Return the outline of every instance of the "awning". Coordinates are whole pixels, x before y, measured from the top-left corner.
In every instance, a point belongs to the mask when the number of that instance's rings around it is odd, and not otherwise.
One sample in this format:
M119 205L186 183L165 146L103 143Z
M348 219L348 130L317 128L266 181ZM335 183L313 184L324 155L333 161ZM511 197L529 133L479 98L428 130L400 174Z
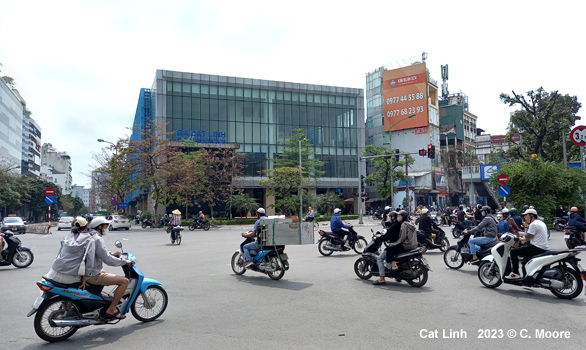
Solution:
M380 199L376 198L371 198L367 200L366 203L370 203L378 201L380 201Z
M343 203L344 204L353 204L354 202L354 198L348 198L344 200Z
M419 172L409 172L409 177L418 177L423 176L427 174L431 173L431 171L423 171Z

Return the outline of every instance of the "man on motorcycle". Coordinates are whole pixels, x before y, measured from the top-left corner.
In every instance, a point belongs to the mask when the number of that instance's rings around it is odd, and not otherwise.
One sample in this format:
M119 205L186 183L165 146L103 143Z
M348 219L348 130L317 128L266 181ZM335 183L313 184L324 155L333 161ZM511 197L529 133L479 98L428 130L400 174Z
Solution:
M205 216L202 211L199 211L198 217L197 219L201 222L203 223L205 220Z
M418 244L417 241L416 228L409 220L409 214L405 210L401 210L397 216L397 221L401 223L399 239L394 242L390 244L387 250L386 262L391 262L392 265L391 270L397 270L398 268L396 261L394 260L395 256L412 249L416 248Z
M519 229L519 233L523 231L522 219L518 214L518 212L516 208L511 208L509 212L511 217L512 218Z
M476 253L480 249L480 245L489 243L496 240L498 229L497 220L490 214L492 209L488 206L483 206L481 210L483 218L479 225L469 231L465 231L465 233L469 232L472 234L477 235L481 233L484 228L484 237L476 237L469 240L470 251L473 256L473 262L478 260Z
M401 223L397 221L397 212L391 211L389 214L389 219L387 223L385 223L386 231L382 236L378 237L374 236L372 240L377 240L393 242L399 239L400 233ZM374 285L386 284L385 275L385 268L384 264L386 259L387 253L387 247L377 258L377 262L379 269L379 279L373 282Z
M343 230L343 228L349 229L354 225L345 225L342 221L340 217L341 209L335 207L334 214L331 219L330 224L331 229L333 233L337 235L342 240L346 234L347 235L346 240L345 247L351 249L349 243L352 237L352 233L348 231Z
M109 319L122 319L126 318L120 312L117 308L118 303L121 299L128 285L129 280L123 276L116 275L105 272L102 268L104 263L110 266L122 266L126 264L133 264L130 260L119 258L120 250L113 253L109 252L102 237L105 235L110 222L101 216L92 220L87 226L93 231L94 244L88 246L86 265L86 275L82 279L82 290L88 284L107 286L115 285L119 286L115 290L111 304L105 313L105 317Z
M421 213L422 215L419 220L419 230L429 236L429 241L433 242L432 238L432 234L436 234L436 242L438 242L440 238L440 232L437 228L437 224L433 220L430 215L429 209L424 208Z
M259 248L257 241L256 241L243 245L244 263L244 267L248 267L254 264L253 263L250 252L252 250L257 251ZM258 208L256 212L257 214L257 220L254 225L253 231L249 233L241 233L242 237L247 237L251 238L256 237L257 233L258 226L260 225L260 219L267 218L265 215L265 208Z
M568 223L567 226L573 226L582 231L586 230L585 229L584 223L586 223L586 220L581 217L577 212L578 212L578 208L576 207L572 207L570 211L570 215L568 219Z
M543 221L539 220L535 209L527 209L522 215L524 221L529 225L525 237L520 237L520 242L530 242L527 245L517 248L512 249L510 255L511 259L512 271L507 277L509 279L516 279L524 277L519 272L518 256L523 256L526 262L532 257L543 253L549 250L547 231L547 227Z
M172 215L170 223L171 227L172 228L176 226L181 226L181 212L177 209L176 209L172 211ZM175 241L175 231L171 229L171 238L173 244Z
M462 205L460 205L457 214L457 221L456 225L462 230L465 230L467 226L466 219L471 216L466 215L468 214L464 211L464 206Z

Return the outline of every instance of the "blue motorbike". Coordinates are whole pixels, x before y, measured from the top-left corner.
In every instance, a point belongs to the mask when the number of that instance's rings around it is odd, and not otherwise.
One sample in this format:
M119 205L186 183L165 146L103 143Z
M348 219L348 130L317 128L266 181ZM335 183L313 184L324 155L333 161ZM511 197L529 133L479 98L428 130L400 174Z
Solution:
M92 325L114 324L119 323L119 319L111 320L105 313L112 301L112 295L102 293L103 286L90 285L85 289L79 289L81 283L69 284L63 284L44 278L36 283L42 294L34 301L32 310L26 315L29 317L36 313L34 321L34 330L41 339L51 342L61 341L70 337L80 328ZM138 321L147 322L155 320L162 315L168 305L168 297L160 282L156 280L144 277L143 273L135 265L136 259L132 253L122 251L121 256L134 264L122 266L125 277L129 279L129 284L118 306L121 314L126 315L129 310ZM121 249L122 245L120 241L116 241L116 247Z
M285 247L284 245L269 246L262 246L259 251L250 251L253 264L248 267L244 267L243 246L254 241L254 239L249 237L244 240L239 249L233 255L231 259L231 265L233 270L236 275L242 275L248 270L263 273L267 275L273 280L279 280L284 276L285 271L289 269L288 256L284 251Z

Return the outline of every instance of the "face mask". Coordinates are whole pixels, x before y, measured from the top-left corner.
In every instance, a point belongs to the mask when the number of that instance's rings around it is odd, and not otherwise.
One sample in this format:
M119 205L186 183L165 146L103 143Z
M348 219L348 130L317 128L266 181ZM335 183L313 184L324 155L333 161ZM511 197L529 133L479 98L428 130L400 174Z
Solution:
M402 217L400 216L398 216L397 219L398 222L401 222L402 221Z
M482 216L486 216L486 212L482 212Z

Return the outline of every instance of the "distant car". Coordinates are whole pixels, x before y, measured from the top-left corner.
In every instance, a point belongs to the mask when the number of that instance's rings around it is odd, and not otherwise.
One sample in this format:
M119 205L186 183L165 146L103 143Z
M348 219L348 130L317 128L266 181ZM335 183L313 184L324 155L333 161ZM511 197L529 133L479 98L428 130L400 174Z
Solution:
M24 234L26 233L26 229L25 224L22 218L21 217L13 216L8 216L3 218L2 222L0 224L0 229L3 233L7 230L16 234Z
M120 215L111 215L107 217L106 216L106 220L110 221L110 224L108 228L110 231L115 230L122 228L129 230L131 226L131 221L126 216Z
M58 222L57 228L59 232L62 229L71 230L72 224L72 223L74 220L74 218L70 216L61 216Z

